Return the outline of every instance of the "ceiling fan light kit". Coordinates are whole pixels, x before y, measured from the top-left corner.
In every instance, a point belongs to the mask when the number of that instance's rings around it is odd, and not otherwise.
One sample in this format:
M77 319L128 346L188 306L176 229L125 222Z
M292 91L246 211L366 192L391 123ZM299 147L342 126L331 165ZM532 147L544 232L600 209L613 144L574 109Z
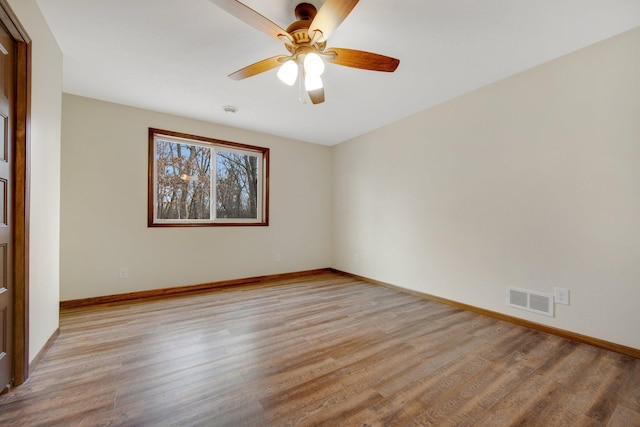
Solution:
M312 52L305 55L304 62L304 70L306 75L320 76L324 72L325 68L324 63L319 55L313 52Z
M319 10L310 3L299 3L295 9L295 15L298 20L294 22L285 30L262 15L239 1L233 0L210 0L229 13L284 44L290 55L280 55L265 59L241 69L228 76L235 80L241 80L279 67L277 75L282 82L290 86L294 85L299 75L304 81L305 90L312 103L317 104L324 102L324 88L321 76L324 71L326 62L348 67L374 71L394 72L400 63L398 59L374 53L344 48L326 48L326 40L335 29L341 24L358 2L358 0L326 0Z
M309 93L309 91L318 90L323 88L323 84L321 79L320 76L307 75L306 77L305 75L305 88Z
M297 63L292 60L288 60L283 64L281 65L277 73L278 78L284 83L290 86L294 85L297 79L298 73L299 72Z

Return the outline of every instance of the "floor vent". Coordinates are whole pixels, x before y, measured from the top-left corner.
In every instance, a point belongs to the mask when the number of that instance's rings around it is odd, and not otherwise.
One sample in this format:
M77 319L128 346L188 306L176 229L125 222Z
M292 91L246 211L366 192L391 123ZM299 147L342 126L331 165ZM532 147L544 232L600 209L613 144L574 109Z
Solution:
M508 287L507 290L507 299L506 304L509 306L522 309L552 317L554 317L554 303L553 295L541 293L540 292Z

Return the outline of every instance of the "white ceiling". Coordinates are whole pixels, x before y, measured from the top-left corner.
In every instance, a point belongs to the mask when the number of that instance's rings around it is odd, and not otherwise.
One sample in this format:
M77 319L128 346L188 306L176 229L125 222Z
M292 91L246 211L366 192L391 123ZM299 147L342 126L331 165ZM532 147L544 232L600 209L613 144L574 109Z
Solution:
M288 53L280 43L230 15L208 0L37 0L63 53L64 73L63 90L69 93L320 144L333 145L537 65L633 28L640 26L640 0L362 0L329 39L327 45L375 52L400 59L400 65L394 74L353 69L329 64L324 75L326 102L318 105L299 103L297 88L286 86L279 81L274 70L240 81L233 81L226 75L245 66L271 56ZM293 10L299 0L244 0L245 3L284 28L295 20ZM236 115L224 114L224 105L237 106ZM319 8L324 0L310 0Z

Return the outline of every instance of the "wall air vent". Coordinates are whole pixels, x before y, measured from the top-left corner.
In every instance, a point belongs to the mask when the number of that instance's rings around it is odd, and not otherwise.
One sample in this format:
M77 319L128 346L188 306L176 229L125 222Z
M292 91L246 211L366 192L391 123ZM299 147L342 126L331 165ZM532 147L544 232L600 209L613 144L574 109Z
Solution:
M513 307L537 313L552 317L554 317L554 299L553 295L523 289L507 287L506 302L507 305Z

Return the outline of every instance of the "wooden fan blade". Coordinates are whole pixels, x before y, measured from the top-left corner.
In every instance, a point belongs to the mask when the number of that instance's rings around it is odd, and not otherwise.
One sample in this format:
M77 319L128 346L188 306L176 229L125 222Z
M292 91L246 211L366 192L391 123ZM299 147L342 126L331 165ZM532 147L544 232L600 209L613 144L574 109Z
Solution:
M324 88L319 88L321 89L310 90L312 91L307 91L307 92L312 103L315 104L323 103L325 100Z
M289 33L273 22L259 13L240 2L235 0L210 0L227 12L248 24L279 41L287 40L293 44L293 38Z
M234 80L239 80L253 76L270 70L279 66L289 57L285 55L278 55L255 63L241 69L229 75L230 78Z
M319 42L325 41L336 28L341 24L358 2L358 0L326 0L322 6L321 6L313 20L308 30L309 35L313 37L313 33L319 30L322 34L315 42Z
M341 48L330 48L324 52L329 62L339 65L355 68L375 71L392 72L396 70L400 62L398 59L370 52ZM335 55L335 57L330 57Z

